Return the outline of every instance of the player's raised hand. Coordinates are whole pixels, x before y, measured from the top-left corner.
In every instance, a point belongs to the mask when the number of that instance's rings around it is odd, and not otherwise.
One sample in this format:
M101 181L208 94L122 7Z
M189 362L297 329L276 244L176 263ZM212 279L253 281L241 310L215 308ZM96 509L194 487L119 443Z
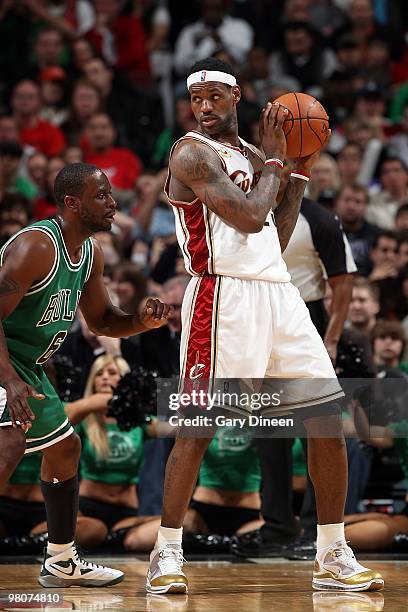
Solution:
M278 103L273 103L269 102L262 111L259 124L260 132L261 144L267 158L271 158L275 157L283 161L286 156L286 147L287 149L286 138L283 129L283 123L287 116L288 110Z
M34 388L23 381L18 375L8 380L4 385L7 395L7 406L12 423L13 428L21 427L26 432L32 425L32 421L36 418L30 407L27 401L28 396L40 400L46 397L42 394L37 392Z
M158 328L166 324L168 319L173 315L173 310L171 306L162 302L158 299L152 298L148 298L145 303L145 304L140 313L140 319L145 328L152 329Z

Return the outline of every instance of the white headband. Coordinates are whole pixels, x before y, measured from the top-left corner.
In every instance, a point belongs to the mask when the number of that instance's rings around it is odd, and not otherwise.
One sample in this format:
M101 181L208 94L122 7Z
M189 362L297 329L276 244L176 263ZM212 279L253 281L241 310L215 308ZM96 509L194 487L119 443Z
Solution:
M187 77L187 87L189 90L192 85L197 83L212 82L214 81L224 83L231 86L235 86L237 84L236 79L233 75L220 71L211 71L201 70L203 71L196 72Z

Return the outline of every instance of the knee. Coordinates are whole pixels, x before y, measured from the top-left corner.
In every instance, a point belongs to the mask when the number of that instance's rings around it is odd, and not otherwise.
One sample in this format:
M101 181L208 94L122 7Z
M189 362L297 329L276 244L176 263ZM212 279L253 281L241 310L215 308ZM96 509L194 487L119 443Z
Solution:
M81 440L77 433L73 432L65 441L66 443L64 446L64 454L66 451L68 457L74 461L78 461L80 457L81 451Z

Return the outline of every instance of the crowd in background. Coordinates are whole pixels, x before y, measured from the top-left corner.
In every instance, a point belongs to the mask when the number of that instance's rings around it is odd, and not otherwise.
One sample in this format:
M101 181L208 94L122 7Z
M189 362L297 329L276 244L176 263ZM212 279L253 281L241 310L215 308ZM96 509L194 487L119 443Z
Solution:
M3 0L0 4L0 244L32 222L56 215L53 182L63 165L81 160L101 167L109 177L119 209L111 232L99 232L96 236L102 246L106 261L105 280L113 300L126 312L135 312L147 295L158 296L174 307L174 315L165 328L139 337L120 340L93 337L80 315L61 352L82 368L83 393L93 361L102 354L121 355L131 369L140 365L165 377L178 375L181 303L188 278L175 234L174 217L163 193L169 155L173 142L196 126L184 80L192 63L211 55L229 62L234 67L243 95L237 111L241 137L259 146L258 119L264 102L291 91L303 91L319 98L330 116L332 139L314 166L306 195L335 213L340 218L358 269L347 325L365 336L371 347L375 371L404 376L408 371L406 345L408 322L408 4L386 0L204 0L187 3L166 0ZM148 490L139 500L153 530L161 505L150 503ZM126 535L128 548L149 548L151 543L144 530ZM260 472L255 460L249 492L255 494L251 508L259 507ZM90 543L101 543L112 525L95 526ZM164 449L154 444L145 449L151 466ZM107 407L96 400L82 415L100 414ZM138 484L149 489L148 473ZM251 529L259 518L256 514L247 523ZM121 517L119 527L131 524ZM190 516L195 532L200 527ZM95 386L87 395L100 393ZM134 530L141 528L133 516ZM142 434L154 438L152 431Z

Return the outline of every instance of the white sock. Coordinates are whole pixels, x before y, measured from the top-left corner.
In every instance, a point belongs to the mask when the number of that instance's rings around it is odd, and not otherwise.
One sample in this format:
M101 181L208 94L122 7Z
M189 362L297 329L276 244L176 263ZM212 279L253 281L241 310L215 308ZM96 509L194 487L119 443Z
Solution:
M345 542L344 521L343 523L333 524L329 524L317 525L317 552L322 549L333 545L340 540Z
M73 540L72 542L65 544L54 544L49 542L47 546L47 552L52 555L56 555L67 550L73 546L74 542Z
M160 526L158 530L158 534L156 544L156 548L164 547L168 544L175 544L181 547L182 545L182 538L183 528L168 528Z

